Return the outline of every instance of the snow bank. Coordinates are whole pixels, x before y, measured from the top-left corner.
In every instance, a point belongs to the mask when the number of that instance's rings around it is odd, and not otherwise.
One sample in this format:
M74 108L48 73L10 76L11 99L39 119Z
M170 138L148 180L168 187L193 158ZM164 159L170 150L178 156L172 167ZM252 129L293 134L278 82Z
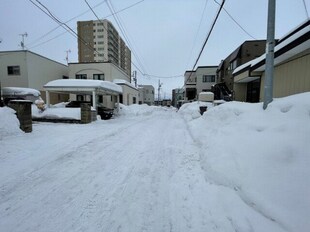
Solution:
M176 109L171 107L171 108L155 106L150 106L146 104L139 105L137 104L133 104L128 106L121 104L120 103L120 108L119 115L122 116L126 116L128 117L133 116L137 116L150 115L154 113L159 112L170 110L174 110Z
M244 202L266 218L277 223L284 229L288 231L308 231L310 224L309 218L310 212L310 183L309 179L310 173L310 145L309 141L310 129L310 93L304 93L280 99L275 99L264 112L261 102L256 104L236 102L230 102L208 109L204 115L196 118L198 107L197 103L192 103L181 108L180 111L189 122L189 126L194 137L205 151L200 155L207 179L216 184L227 187L235 191Z
M18 135L24 133L20 130L19 125L20 125L18 120L15 114L15 111L12 109L8 107L0 107L0 119L1 117L0 124L0 140L7 136Z
M191 120L199 118L201 116L200 111L200 106L207 106L207 111L213 107L213 103L203 102L195 101L197 102L187 103L183 104L179 110L178 112L184 116L187 120Z
M57 119L69 119L80 120L81 118L81 109L79 108L69 108L61 107L65 105L65 103L59 103L59 104L55 106L50 108L46 108L43 112L36 107L37 106L33 104L32 107L32 117L35 118Z

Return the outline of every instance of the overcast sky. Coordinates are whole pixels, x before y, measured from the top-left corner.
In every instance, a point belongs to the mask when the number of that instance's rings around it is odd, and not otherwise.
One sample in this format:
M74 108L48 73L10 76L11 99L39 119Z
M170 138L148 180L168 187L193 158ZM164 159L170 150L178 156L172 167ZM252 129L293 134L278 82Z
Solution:
M136 3L136 5L118 13L118 15L130 41L130 48L133 52L132 59L139 70L154 77L143 76L138 70L138 84L151 84L157 89L159 80L156 76L162 76L163 90L162 96L170 97L172 88L183 87L184 77L166 78L173 76L183 75L186 70L191 70L213 21L219 7L214 0L110 0L116 11L122 10ZM77 62L77 39L61 27L57 28L58 24L37 8L28 0L0 0L0 40L0 51L15 50L20 49L21 34L27 32L28 36L24 39L28 50L65 64L66 51L70 49L69 62ZM217 65L246 40L266 39L267 11L268 0L226 0L224 7L228 12L243 28L245 32L230 18L226 12L222 11L198 64L199 65ZM276 38L280 38L306 20L310 11L310 0L277 0L276 25ZM80 16L66 24L76 31L76 22L86 20L96 20L95 16L89 9L84 0L40 0L60 21L65 22L79 15ZM112 16L105 0L87 0L91 6L98 6L93 8L96 14L101 18L106 18L110 20L124 38ZM132 65L132 71L137 69ZM137 55L139 60L135 57L133 53Z

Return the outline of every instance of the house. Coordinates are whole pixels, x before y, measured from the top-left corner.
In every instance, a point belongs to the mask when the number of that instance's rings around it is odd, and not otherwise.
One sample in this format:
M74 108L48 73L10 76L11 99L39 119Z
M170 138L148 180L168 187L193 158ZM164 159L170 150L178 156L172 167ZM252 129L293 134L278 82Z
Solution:
M154 87L151 85L139 85L139 104L143 104L154 105L155 91Z
M86 79L108 81L113 82L118 80L118 84L123 85L123 92L120 96L120 102L126 105L129 104L133 104L134 102L138 102L138 90L130 84L131 79L129 75L122 69L118 66L111 62L86 62L84 63L69 63L69 75L70 79ZM111 96L104 96L101 98L100 96L99 102L104 104L107 108L114 108L114 102ZM91 96L84 94L75 95L70 93L70 100L91 101Z
M44 91L43 87L47 82L58 79L67 79L69 75L69 71L68 66L62 64L40 55L27 50L20 50L16 51L0 51L0 77L1 87L18 87L31 88L36 89L40 91L43 99L45 100L45 94L42 94ZM64 101L68 101L69 95L65 94L62 94L54 93L51 96L51 101L52 103Z
M172 106L177 107L179 108L181 105L182 104L181 101L184 101L184 89L180 88L176 88L178 89L173 89L172 92L172 103L171 101Z
M139 90L134 85L127 81L122 79L116 79L112 82L122 87L123 92L124 93L120 95L120 103L124 104L125 105L137 104L139 100Z
M279 40L274 49L274 68L273 91L273 96L276 98L304 92L310 91L310 20L307 20L299 26ZM260 57L246 63L236 69L233 73L234 81L235 99L239 101L254 102L263 101L264 92L266 55L264 54L260 56Z
M185 88L184 100L189 100L187 101L195 100L197 96L196 81L197 83L196 71L186 71L184 74L184 90Z
M184 100L188 101L197 100L198 98L199 93L204 92L211 91L212 87L216 82L216 71L218 66L198 66L195 71L186 71L184 75L184 79L185 93Z
M232 74L235 69L241 65L253 59L258 57L264 53L265 51L266 44L266 40L249 40L251 41L246 41L243 43L237 48L228 56L223 60L221 62L218 67L216 72L217 74L217 78L216 82L219 83L224 83L228 89L227 92L232 92L234 89L233 80L233 76Z

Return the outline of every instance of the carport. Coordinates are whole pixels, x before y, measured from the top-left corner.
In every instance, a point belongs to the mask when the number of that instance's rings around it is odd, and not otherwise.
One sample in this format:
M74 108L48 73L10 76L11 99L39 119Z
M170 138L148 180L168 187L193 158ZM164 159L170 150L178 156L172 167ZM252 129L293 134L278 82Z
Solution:
M60 79L51 81L44 85L44 88L46 92L46 103L47 107L50 107L50 92L64 93L68 94L85 95L92 95L92 106L96 109L97 105L96 100L96 96L100 95L104 95L117 96L117 109L119 109L119 94L122 94L122 88L116 84L108 81L82 79Z

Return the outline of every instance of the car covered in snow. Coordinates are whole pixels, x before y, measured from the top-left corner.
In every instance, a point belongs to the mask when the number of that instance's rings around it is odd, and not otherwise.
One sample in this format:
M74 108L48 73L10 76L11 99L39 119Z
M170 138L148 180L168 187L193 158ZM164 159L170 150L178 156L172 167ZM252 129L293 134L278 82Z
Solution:
M12 100L28 100L34 103L38 100L42 101L41 95L39 90L34 89L30 88L14 87L3 87L2 90L2 96L4 105L8 105L8 103Z

